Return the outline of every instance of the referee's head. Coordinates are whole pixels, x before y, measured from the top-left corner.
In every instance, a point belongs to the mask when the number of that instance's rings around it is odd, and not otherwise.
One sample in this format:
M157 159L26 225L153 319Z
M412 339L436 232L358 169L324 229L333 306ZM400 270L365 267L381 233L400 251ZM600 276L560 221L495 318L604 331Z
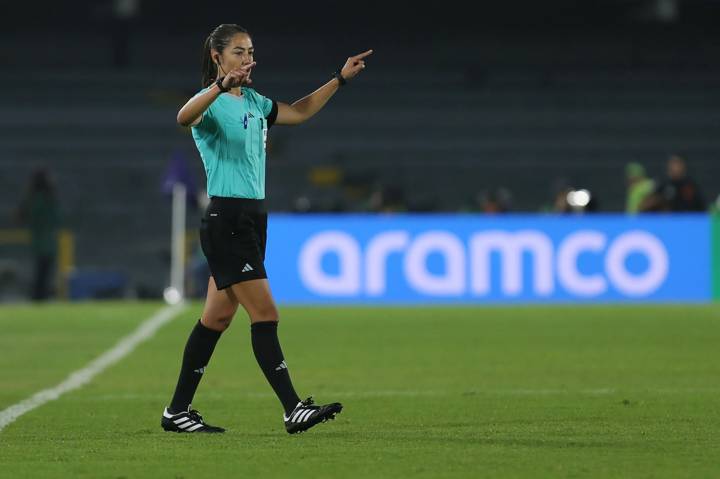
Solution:
M203 49L202 66L202 86L207 87L219 76L223 76L228 72L247 64L253 62L254 49L250 33L244 28L236 24L221 24L212 31L205 41Z

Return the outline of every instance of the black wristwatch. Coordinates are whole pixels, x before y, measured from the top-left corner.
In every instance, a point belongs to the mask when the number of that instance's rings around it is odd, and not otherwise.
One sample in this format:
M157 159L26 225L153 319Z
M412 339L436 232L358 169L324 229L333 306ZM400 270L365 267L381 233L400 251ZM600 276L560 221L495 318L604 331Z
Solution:
M338 80L340 86L344 86L347 82L347 80L341 75L341 71L339 70L335 70L337 71L333 72L332 76Z
M224 87L223 84L224 77L219 77L215 82L222 94L223 93L230 91Z

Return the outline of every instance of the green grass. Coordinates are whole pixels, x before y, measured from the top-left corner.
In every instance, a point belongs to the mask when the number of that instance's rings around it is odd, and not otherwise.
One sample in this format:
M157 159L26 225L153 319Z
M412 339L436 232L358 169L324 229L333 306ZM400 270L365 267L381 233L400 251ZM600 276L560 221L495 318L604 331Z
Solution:
M185 340L202 306L195 304L119 363L105 371L86 386L30 412L0 431L0 478L192 478L259 477L328 478L549 477L715 478L720 472L718 452L720 373L720 306L662 306L442 308L282 308L281 339L293 379L300 395L314 394L318 401L342 401L346 408L336 421L320 425L303 435L289 436L284 432L279 405L256 364L250 347L248 322L241 314L220 342L193 404L210 423L228 427L227 434L204 436L163 433L159 426L160 414L172 393ZM162 306L158 304L98 304L0 308L0 410L60 381L108 348Z

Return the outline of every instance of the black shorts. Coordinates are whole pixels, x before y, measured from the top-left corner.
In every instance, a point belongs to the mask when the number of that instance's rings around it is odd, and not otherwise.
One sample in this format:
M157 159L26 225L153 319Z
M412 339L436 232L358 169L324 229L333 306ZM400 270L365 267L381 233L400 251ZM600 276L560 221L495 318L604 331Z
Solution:
M218 290L226 288L237 283L250 280L267 278L264 264L267 235L267 216L264 200L218 197L212 197L209 205L201 221L200 234L201 246Z

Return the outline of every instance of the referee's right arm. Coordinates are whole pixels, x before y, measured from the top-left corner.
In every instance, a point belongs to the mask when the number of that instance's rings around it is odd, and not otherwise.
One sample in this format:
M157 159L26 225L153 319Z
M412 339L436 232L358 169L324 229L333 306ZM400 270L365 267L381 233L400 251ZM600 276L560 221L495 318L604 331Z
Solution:
M219 87L214 83L208 90L199 95L193 97L181 108L177 115L177 123L185 127L194 126L200 122L203 114L221 93Z
M179 111L177 117L177 123L185 127L197 125L200 122L202 115L222 92L217 84L212 84L208 90L190 99ZM255 65L255 62L229 72L223 79L223 88L228 89L237 87L242 85L248 75L249 70Z

